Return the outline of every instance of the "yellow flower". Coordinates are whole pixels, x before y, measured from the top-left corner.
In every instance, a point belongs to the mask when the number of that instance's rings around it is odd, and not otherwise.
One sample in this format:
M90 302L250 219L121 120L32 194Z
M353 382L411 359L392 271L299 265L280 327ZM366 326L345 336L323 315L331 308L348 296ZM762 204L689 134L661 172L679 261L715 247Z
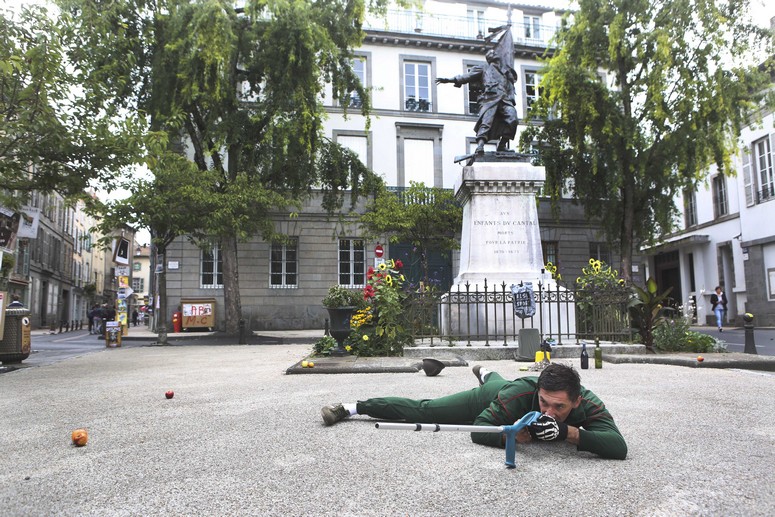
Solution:
M385 281L388 286L392 286L393 282L392 276L388 275L385 277Z
M381 263L380 265L379 263L378 270L379 268L382 272L383 271L387 269L387 265L385 263Z
M362 338L363 341L368 341L369 339L368 335L363 335Z
M351 351L351 346L347 345L348 346L345 346L346 351L349 351L347 352Z
M396 268L395 267L395 263L394 259L389 259L391 260L390 267L392 269Z
M589 264L592 265L595 263L595 259L594 258L590 258L589 260Z
M400 279L402 282L405 281L405 278L403 274L401 274L400 277Z

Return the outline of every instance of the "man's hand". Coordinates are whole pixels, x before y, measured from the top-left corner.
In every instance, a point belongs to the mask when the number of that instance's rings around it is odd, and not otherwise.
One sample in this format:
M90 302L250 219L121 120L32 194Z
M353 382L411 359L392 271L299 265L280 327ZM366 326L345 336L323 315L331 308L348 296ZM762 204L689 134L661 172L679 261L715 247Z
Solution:
M566 439L568 435L568 426L552 417L544 414L539 417L536 421L528 426L528 429L531 435L535 439L545 441L562 441Z
M451 83L455 82L454 81L453 79L443 78L438 78L435 80L436 84Z

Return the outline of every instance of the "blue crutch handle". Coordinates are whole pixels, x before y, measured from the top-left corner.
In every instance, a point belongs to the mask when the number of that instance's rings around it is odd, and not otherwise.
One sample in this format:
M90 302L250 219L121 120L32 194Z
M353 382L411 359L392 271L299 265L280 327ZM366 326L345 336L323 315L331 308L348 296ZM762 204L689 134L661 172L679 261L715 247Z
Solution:
M508 468L512 469L516 467L515 463L516 449L516 435L520 430L536 421L540 417L541 413L537 411L531 411L523 416L521 419L512 425L503 426L503 433L505 436L505 441L506 459L505 463Z

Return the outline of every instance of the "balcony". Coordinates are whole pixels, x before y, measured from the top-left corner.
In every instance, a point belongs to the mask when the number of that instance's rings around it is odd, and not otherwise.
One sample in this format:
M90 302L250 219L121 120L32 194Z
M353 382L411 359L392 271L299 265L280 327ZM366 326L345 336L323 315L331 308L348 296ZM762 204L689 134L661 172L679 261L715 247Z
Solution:
M389 10L384 19L379 17L367 18L364 22L363 28L367 31L381 31L394 33L413 34L470 40L483 40L487 34L487 28L503 26L507 23L505 19L483 19L475 20L471 18L427 13L419 13L407 10ZM512 33L515 44L536 47L548 47L557 27L545 25L526 25L522 23L512 23Z

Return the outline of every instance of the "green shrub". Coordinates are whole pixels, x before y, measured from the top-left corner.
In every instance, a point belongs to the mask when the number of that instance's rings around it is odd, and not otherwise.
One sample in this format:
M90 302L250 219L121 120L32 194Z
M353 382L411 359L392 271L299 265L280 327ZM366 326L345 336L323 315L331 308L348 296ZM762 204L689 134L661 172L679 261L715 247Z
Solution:
M329 355L330 351L338 346L336 340L332 337L327 335L322 337L314 343L313 348L314 355L321 356Z
M686 318L678 318L674 319L664 319L653 329L653 342L656 349L665 352L690 352L694 353L725 352L727 347L724 342L718 340L711 336L690 330L690 321Z

